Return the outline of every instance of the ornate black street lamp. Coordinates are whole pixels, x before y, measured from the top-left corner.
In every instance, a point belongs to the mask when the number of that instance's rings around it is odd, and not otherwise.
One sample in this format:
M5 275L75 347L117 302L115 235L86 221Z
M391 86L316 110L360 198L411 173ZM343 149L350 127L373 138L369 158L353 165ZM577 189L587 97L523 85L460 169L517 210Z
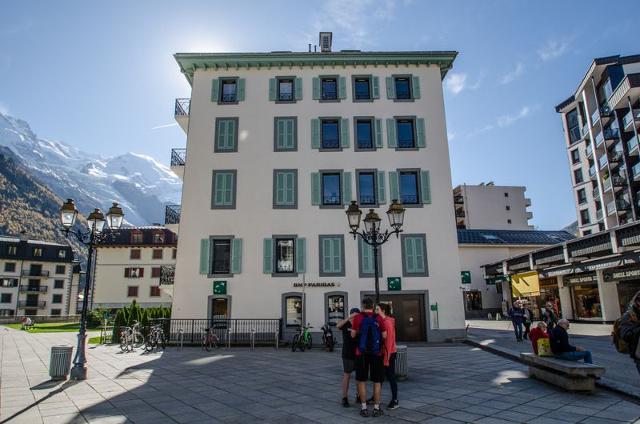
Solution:
M352 201L346 211L349 226L354 239L355 240L359 235L365 243L373 247L373 253L375 284L376 303L380 303L379 276L378 253L380 246L387 242L391 235L395 234L397 239L402 228L405 210L398 200L394 199L386 212L392 229L381 232L380 227L381 220L377 213L371 208L364 218L364 230L359 231L360 224L362 213L356 201Z
M88 302L89 293L92 282L91 277L93 252L96 245L103 241L107 233L103 231L106 223L110 229L118 229L122 225L124 214L121 208L117 203L113 203L107 214L106 218L99 208L90 213L87 219L88 231L72 230L78 214L78 211L72 199L68 199L62 206L60 212L61 223L68 238L71 233L83 244L88 246L88 251L86 275L82 310L81 314L80 329L78 335L78 343L75 356L73 361L74 365L70 372L70 378L76 380L84 380L87 378L86 355L86 334Z

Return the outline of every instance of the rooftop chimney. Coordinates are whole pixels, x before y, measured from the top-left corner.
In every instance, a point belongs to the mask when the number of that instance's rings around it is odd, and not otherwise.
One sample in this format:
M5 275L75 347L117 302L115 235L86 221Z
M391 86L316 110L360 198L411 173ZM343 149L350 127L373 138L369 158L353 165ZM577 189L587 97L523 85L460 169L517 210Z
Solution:
M320 32L319 35L319 43L321 51L322 52L331 52L332 42L332 32Z

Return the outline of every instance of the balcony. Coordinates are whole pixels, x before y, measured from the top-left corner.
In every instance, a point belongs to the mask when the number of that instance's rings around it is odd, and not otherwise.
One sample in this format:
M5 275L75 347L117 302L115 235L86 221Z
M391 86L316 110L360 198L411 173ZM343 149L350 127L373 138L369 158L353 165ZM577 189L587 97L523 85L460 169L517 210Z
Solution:
M586 124L581 127L581 136L582 138L586 137L589 133L589 128L587 124Z
M454 195L454 204L463 204L464 202L463 196L461 195Z
M612 186L611 178L607 178L603 180L603 191L607 192L605 191L611 190Z
M596 221L601 221L603 218L603 210L601 209L597 209L596 212Z
M639 147L638 139L635 135L629 140L627 142L627 146L628 152L630 156L638 156L639 152L638 146Z
M610 201L606 206L607 215L610 215L615 213L616 211L616 202L614 201Z
M601 170L606 167L607 163L607 156L605 155L603 155L598 159L599 163L599 169Z
M631 206L629 202L625 199L617 199L616 202L616 207L619 213L620 212L625 212L630 210Z
M526 217L528 221L529 220L533 218L533 213L531 211L527 211L526 213Z
M595 137L595 141L596 147L600 147L604 141L604 137L602 131L600 131Z
M45 286L38 286L24 285L20 285L19 287L19 291L25 293L47 293L49 287Z
M466 215L464 210L456 210L455 215L456 217L460 218L464 218Z
M17 303L17 307L20 308L37 308L41 309L46 307L46 301L39 301L19 300Z
M171 150L171 159L170 166L172 171L182 179L184 175L184 169L186 162L186 148L176 148Z
M592 180L595 180L597 175L597 174L596 170L594 166L593 166L589 168L589 175Z
M605 141L606 140L618 140L620 136L620 132L618 128L604 128L603 133Z
M631 175L634 181L636 181L640 180L640 163L639 163L631 167Z
M625 77L614 90L607 102L614 110L624 105L625 100L628 96L633 97L640 95L640 74L638 73L625 75Z
M592 192L592 196L594 199L598 199L600 196L598 188L594 188ZM586 198L585 201L586 203Z
M49 271L44 270L40 271L28 270L23 270L21 274L22 277L39 278L48 278L50 273L49 272Z
M593 150L590 144L586 148L586 154L587 158L591 158L593 154Z
M162 265L161 268L160 278L159 285L173 285L174 283L175 265Z
M530 198L525 198L525 207L530 207L532 204L532 202Z
M627 185L627 181L625 176L623 175L612 175L611 179L613 184L614 188L618 189L626 186Z
M186 133L188 130L188 125L190 113L190 98L179 98L175 100L175 114L174 116L177 122L180 126Z
M179 228L181 209L181 205L165 205L165 218L164 222L166 228L172 231L177 234L179 232Z
M591 115L592 126L593 125L595 125L600 119L600 113L599 109L594 110L594 111Z

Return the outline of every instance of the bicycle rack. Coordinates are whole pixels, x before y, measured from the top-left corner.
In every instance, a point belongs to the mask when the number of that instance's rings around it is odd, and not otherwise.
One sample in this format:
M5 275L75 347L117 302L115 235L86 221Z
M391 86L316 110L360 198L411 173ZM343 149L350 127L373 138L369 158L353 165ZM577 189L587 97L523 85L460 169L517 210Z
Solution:
M251 331L251 351L254 351L255 349L255 334L256 330L252 328Z
M178 330L178 350L182 350L183 348L184 335L184 331L182 328Z

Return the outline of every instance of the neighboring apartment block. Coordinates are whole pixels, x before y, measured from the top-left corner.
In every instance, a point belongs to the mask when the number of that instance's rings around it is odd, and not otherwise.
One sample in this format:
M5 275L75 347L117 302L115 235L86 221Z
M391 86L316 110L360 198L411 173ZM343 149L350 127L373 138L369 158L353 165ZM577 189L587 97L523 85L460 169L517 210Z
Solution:
M573 95L556 107L556 111L561 113L570 168L580 236L586 235L635 221L640 213L640 172L638 126L640 122L640 55L628 56L614 56L595 59Z
M459 185L453 189L456 223L457 229L482 229L505 230L532 230L533 226L529 224L529 220L533 218L533 214L526 209L531 206L531 200L525 197L526 188L521 186L497 186L492 182L475 185Z
M67 316L76 314L76 302L80 270L79 263L75 262L73 252L70 246L46 241L29 239L23 235L19 237L0 236L0 318L7 318L17 316Z
M325 322L334 323L374 291L372 249L349 236L345 208L354 199L363 209L376 208L382 217L392 199L399 199L407 210L403 234L382 246L381 287L383 300L391 302L398 322L398 339L436 341L464 334L464 316L458 289L459 266L452 197L448 147L443 103L442 80L452 65L457 52L331 52L328 44L321 43L323 52L222 53L178 54L174 56L192 88L191 98L176 101L176 118L187 134L187 149L172 151L172 167L184 180L180 217L170 219L181 223L172 314L173 318L280 318L285 339L303 322L310 322L317 332ZM388 291L387 277L401 278L401 290Z
M129 305L134 300L142 307L171 306L171 297L173 290L173 275L176 261L177 245L177 237L175 233L160 226L122 228L109 234L96 248L92 307L117 308Z

